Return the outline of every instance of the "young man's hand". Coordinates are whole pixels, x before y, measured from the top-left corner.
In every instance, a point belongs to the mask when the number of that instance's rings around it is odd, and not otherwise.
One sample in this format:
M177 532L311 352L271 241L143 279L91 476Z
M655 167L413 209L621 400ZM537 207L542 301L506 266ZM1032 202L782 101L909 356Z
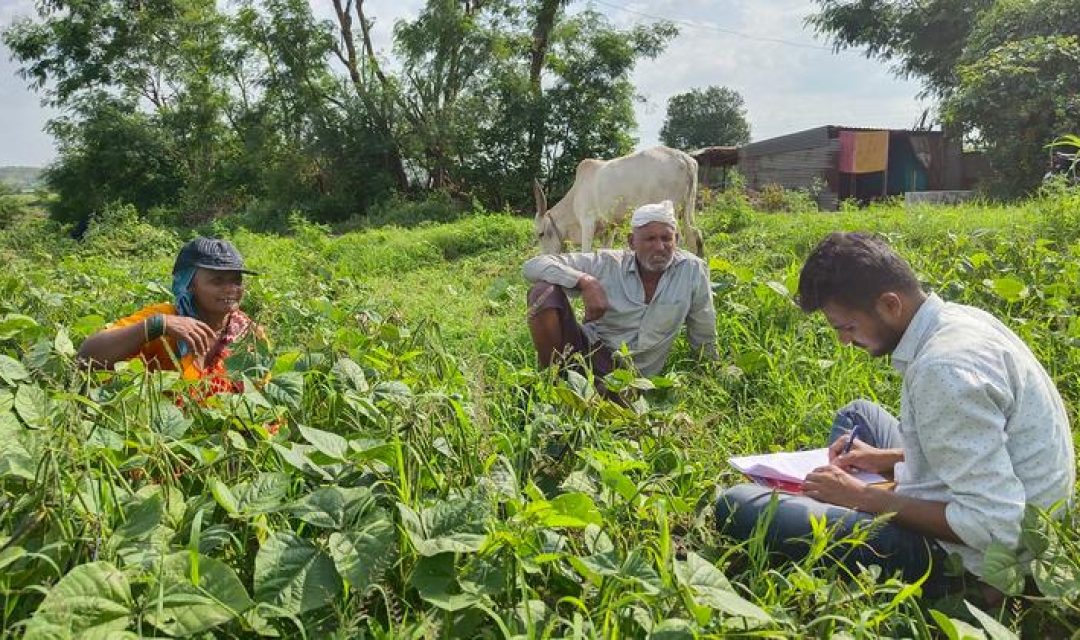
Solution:
M589 322L596 320L603 316L609 308L609 304L603 287L599 280L587 274L581 277L578 282L578 287L581 293L585 308L584 321Z
M851 436L847 435L839 438L830 445L828 454L830 463L849 473L859 471L877 473L882 475L891 476L896 463L903 460L903 453L901 449L879 449L857 439L852 444L851 448L847 453L843 452Z
M818 501L859 510L865 510L863 498L868 485L854 476L834 465L828 465L814 470L806 476L802 489L803 494Z

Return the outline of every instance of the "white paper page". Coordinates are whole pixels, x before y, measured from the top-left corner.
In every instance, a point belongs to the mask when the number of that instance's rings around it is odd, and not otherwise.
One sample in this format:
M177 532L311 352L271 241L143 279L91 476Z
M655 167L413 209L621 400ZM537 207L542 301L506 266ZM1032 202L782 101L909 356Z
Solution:
M801 483L810 472L817 468L828 464L828 448L822 448L804 451L782 452L729 458L729 462L738 470L748 475L764 477L791 482ZM863 481L869 483L883 482L887 479L878 474L861 472L852 475Z

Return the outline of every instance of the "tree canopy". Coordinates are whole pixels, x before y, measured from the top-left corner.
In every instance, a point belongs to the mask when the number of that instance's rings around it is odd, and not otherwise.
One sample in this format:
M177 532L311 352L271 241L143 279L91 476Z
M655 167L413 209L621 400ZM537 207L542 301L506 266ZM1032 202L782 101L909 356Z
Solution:
M161 0L154 2L55 0L37 4L37 16L13 24L2 36L29 82L63 114L50 124L61 154L48 173L48 182L59 195L53 214L73 222L115 201L178 212L190 223L231 211L253 210L268 215L298 210L320 221L342 220L396 193L439 190L495 208L527 204L534 176L557 191L568 186L580 157L622 155L634 145L631 72L639 60L658 55L677 31L667 22L618 30L593 10L568 11L568 0L429 0L415 18L395 24L391 52L374 51L371 34L375 24L363 0L332 0L333 19L316 19L307 0L242 0L225 10L214 0Z
M671 97L668 102L666 118L660 133L660 139L665 145L685 150L690 150L710 146L735 146L750 142L750 128L746 118L746 111L743 98L737 91L724 86L711 86L703 89L696 89Z

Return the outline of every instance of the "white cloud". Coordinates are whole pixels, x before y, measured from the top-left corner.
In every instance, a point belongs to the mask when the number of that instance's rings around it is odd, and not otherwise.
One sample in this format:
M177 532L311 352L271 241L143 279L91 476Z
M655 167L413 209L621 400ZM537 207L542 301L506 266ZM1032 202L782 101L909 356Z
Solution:
M815 9L811 0L655 0L651 1L587 0L571 5L573 11L589 8L602 12L621 28L660 17L675 21L681 33L656 60L640 62L632 77L644 101L636 105L640 145L656 144L669 97L693 88L716 84L728 86L740 92L746 101L753 139L758 140L825 124L894 127L911 126L925 106L915 98L920 88L917 83L895 79L885 65L849 51L835 56L802 22ZM56 155L50 139L41 129L51 113L39 106L38 97L27 88L27 83L15 75L17 67L4 50L0 56L0 164L43 164ZM393 25L399 20L416 16L425 0L366 0L364 9L375 22L372 35L375 48L385 60L391 56ZM32 13L35 0L0 0L0 27L10 24L14 17ZM330 0L309 0L317 15L329 19L334 15Z

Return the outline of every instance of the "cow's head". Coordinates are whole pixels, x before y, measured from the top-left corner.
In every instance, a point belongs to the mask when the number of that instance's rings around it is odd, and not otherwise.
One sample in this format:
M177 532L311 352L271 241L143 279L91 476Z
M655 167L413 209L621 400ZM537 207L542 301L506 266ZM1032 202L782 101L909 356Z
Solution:
M534 179L533 189L536 208L535 228L542 252L546 254L556 254L562 252L563 238L547 207L546 197L539 181Z

